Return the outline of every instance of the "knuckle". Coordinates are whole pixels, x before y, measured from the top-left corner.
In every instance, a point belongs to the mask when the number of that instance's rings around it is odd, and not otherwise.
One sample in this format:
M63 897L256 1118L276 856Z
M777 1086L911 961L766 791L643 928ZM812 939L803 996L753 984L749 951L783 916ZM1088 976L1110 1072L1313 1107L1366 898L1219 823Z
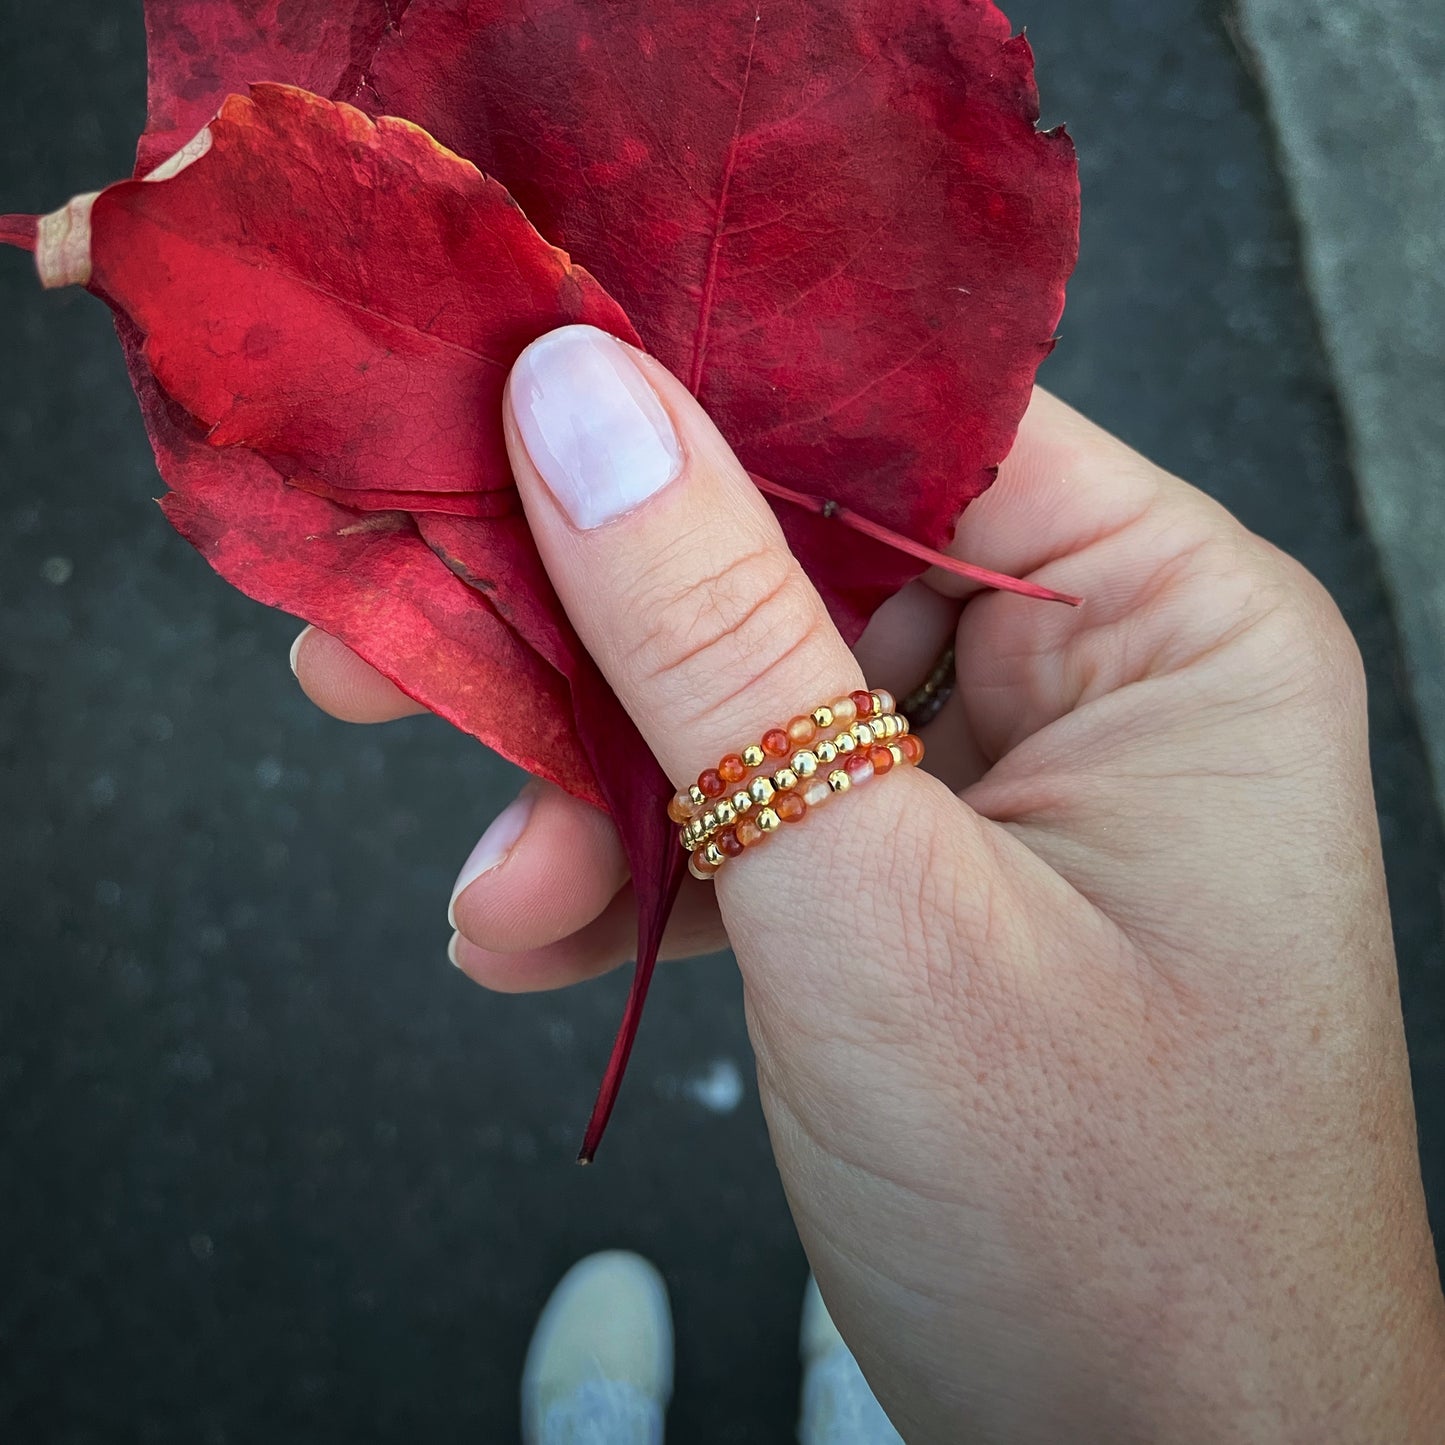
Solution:
M1265 601L1255 626L1253 639L1260 662L1297 680L1303 692L1322 692L1335 697L1342 692L1364 691L1364 664L1360 647L1338 604L1323 584L1301 562L1273 550L1263 570L1261 589Z
M678 581L676 564L658 567L656 576L639 578L634 597L638 617L643 619L641 635L627 665L634 685L651 692L666 690L675 705L699 714L718 704L719 687L728 687L733 697L767 675L783 659L821 634L828 621L820 600L790 554L778 549L762 548Z

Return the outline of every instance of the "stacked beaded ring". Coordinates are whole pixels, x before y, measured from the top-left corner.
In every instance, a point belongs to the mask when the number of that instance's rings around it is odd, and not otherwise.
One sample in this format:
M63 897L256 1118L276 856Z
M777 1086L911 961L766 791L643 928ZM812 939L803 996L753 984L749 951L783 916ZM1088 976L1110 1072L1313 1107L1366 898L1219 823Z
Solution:
M695 877L712 878L728 859L760 844L785 825L800 821L814 808L901 765L918 765L925 753L921 740L910 734L907 720L895 712L895 700L887 691L857 691L765 733L760 741L722 759L716 768L706 770L690 788L673 796L668 816L680 826L680 842L690 852L689 868Z
M898 711L907 717L914 728L921 728L935 720L954 693L957 684L956 655L954 646L949 646L941 656L928 677L921 685L900 702Z

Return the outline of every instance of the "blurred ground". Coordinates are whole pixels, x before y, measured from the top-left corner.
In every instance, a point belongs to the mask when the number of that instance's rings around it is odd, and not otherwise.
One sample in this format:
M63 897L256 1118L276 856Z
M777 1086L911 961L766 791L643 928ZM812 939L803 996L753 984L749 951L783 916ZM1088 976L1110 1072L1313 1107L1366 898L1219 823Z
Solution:
M1240 35L1253 54L1267 90L1280 148L1300 218L1305 262L1351 438L1360 493L1396 603L1412 684L1440 799L1445 803L1445 480L1445 232L1445 7L1424 7L1407 0L1239 0Z
M323 720L299 698L284 660L295 627L224 588L146 502L159 488L105 312L83 294L40 295L24 256L0 254L0 1222L0 1438L32 1443L515 1439L515 1382L536 1307L569 1261L602 1244L645 1249L668 1273L680 1326L674 1437L694 1445L786 1440L796 1404L795 1319L805 1271L765 1144L733 973L724 961L662 976L603 1162L584 1172L570 1162L621 1001L621 978L549 998L483 996L445 964L444 904L454 870L517 780L472 745L423 719L368 733ZM1260 100L1213 4L1198 0L1019 0L1013 18L1031 27L1050 121L1068 120L1080 143L1086 199L1085 252L1049 384L1164 463L1203 485L1325 578L1352 620L1372 671L1376 766L1429 1183L1439 1226L1445 1206L1445 1033L1442 1029L1441 834L1376 555L1362 525L1343 430ZM142 117L144 63L138 4L75 0L41 9L1 0L0 210L43 208L125 173ZM698 1085L735 1067L746 1082L739 1108Z

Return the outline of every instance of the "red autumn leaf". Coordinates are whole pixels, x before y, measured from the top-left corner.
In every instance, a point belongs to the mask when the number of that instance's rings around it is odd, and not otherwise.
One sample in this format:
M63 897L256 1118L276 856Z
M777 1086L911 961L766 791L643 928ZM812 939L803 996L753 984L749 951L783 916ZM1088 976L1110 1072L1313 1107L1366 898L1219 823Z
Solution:
M308 86L369 111L408 117L509 188L538 229L596 275L634 320L648 348L689 384L755 475L840 504L935 551L946 545L962 506L985 489L1010 446L1038 365L1050 349L1077 249L1078 183L1072 144L1062 132L1040 133L1031 49L990 0L834 0L766 5L746 0L368 0L292 0L256 24L252 0L150 0L151 120L141 165L159 161L204 124L225 94L260 78ZM893 548L785 504L778 510L792 546L850 639L883 600L922 569Z
M818 513L827 498L871 532L889 529L936 549L1007 450L1057 321L1076 246L1077 182L1068 139L1039 133L1030 52L987 0L857 0L773 10L699 0L517 1L151 0L151 118L141 170L174 151L230 92L255 79L296 81L418 122L514 189L550 239L568 245L630 310L648 346L691 384L766 490L810 503L778 508L792 544L849 637L922 563ZM543 246L500 192L418 133L268 88L226 107L204 158L164 185L113 187L94 208L95 288L116 304L177 524L236 585L340 635L419 700L583 797L608 799L603 757L646 753L564 620L509 492L495 400L503 367L536 333L581 318L631 336L627 321L586 274ZM659 820L667 786L656 769L617 800L645 917L633 995L587 1141L596 1146L629 1046L681 862ZM525 296L506 297L474 263L507 236ZM496 705L519 685L532 699L520 738ZM0 240L29 241L26 224L0 222Z

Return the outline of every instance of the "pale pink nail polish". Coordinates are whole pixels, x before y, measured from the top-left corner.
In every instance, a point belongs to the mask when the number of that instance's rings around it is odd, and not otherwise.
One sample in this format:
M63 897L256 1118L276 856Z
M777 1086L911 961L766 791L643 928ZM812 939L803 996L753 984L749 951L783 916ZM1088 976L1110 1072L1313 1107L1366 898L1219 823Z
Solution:
M639 506L672 481L682 469L682 450L672 421L628 348L595 327L574 325L552 332L530 345L514 366L510 384L511 406L523 441L534 466L574 525L583 530L598 526Z
M465 889L483 875L499 866L505 861L524 833L535 805L535 794L529 791L523 793L499 815L486 830L461 869L453 888L448 908L448 920L453 929L457 927L454 912L456 902Z

